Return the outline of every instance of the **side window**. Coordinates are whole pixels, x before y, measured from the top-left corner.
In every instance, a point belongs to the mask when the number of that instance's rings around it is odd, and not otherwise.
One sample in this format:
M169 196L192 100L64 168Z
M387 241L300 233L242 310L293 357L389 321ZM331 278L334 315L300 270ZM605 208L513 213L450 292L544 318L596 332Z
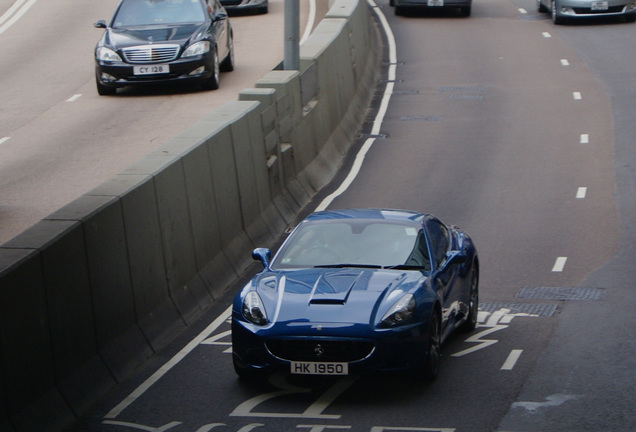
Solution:
M431 243L432 250L435 260L435 265L439 266L444 260L449 247L449 235L445 226L438 221L434 220L431 220L426 223L426 227Z

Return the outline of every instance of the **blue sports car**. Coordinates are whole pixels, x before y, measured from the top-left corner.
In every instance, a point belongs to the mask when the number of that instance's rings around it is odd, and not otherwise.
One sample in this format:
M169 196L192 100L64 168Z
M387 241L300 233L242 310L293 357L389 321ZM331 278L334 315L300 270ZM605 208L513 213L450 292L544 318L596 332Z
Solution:
M365 371L410 371L420 378L431 381L438 375L441 343L456 329L471 331L477 324L479 264L477 252L471 238L457 227L445 225L432 215L400 210L368 209L349 209L316 212L304 219L291 233L272 260L269 249L255 249L252 255L265 266L235 297L232 312L232 336L234 369L239 376L258 376L282 368L292 374L315 375L343 375Z

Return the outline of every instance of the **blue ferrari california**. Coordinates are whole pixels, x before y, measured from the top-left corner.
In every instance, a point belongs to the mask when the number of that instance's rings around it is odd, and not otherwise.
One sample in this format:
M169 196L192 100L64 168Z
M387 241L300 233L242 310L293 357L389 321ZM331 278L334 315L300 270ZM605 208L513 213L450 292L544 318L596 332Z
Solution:
M265 266L235 297L232 312L232 336L234 369L239 376L257 376L281 368L292 374L315 375L343 375L365 371L411 371L418 377L431 381L438 375L441 343L456 329L471 331L477 324L479 264L477 252L469 236L456 227L445 225L432 215L399 210L367 209L319 211L310 215L295 228L272 260L269 249L255 249L252 255Z

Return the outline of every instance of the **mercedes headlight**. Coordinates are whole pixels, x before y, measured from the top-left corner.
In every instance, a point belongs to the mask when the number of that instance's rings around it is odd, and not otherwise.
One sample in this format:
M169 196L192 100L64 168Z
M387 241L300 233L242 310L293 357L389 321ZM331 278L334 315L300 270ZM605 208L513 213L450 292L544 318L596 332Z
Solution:
M385 327L391 327L400 325L410 320L414 313L416 304L414 296L411 294L405 294L389 309L382 319L381 325Z
M116 61L120 62L122 61L120 56L114 51L108 48L104 47L99 47L96 51L96 57L98 60L105 61Z
M267 322L267 316L262 301L260 297L256 291L249 291L245 297L243 301L242 312L243 316L249 321L255 324L260 325L265 325Z
M189 46L184 52L181 57L184 58L202 55L208 53L210 50L210 41L200 41Z

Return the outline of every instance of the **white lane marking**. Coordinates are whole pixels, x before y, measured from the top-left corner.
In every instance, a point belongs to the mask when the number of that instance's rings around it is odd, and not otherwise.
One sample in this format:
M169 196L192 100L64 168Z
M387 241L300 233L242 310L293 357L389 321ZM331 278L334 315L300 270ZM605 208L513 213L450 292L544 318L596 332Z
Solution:
M37 0L19 0L11 6L0 18L0 34L4 33L4 32L20 19Z
M520 14L527 14L527 10L526 10L523 8L519 8L518 10Z
M315 0L309 0L309 10L307 23L302 37L299 42L299 45L303 43L307 40L311 33L313 29L316 15L316 5Z
M4 138L0 138L0 145L4 144L6 142L12 138L10 137L2 137Z
M552 269L552 272L562 272L566 263L567 259L567 257L558 257L556 260L554 265Z
M588 144L589 142L589 135L587 134L581 134L580 137L580 143L583 144Z
M384 31L387 37L389 52L389 61L388 80L386 88L384 92L378 112L374 120L371 135L376 136L380 133L380 129L387 110L390 99L392 95L396 76L397 59L395 38L385 16L381 10L373 0L367 0L368 4L373 8L381 23ZM331 203L335 199L347 190L357 176L360 170L366 154L373 144L376 138L372 137L367 139L355 157L354 163L349 173L338 189L328 196L317 206L316 211L320 211L326 209Z
M550 38L552 37L550 33L548 32L543 32L542 35L544 38Z
M586 197L587 187L579 187L577 191L576 198L578 199L582 199Z
M581 100L582 98L582 96L580 92L573 92L573 98L576 100Z
M76 94L65 101L69 102L73 102L80 98L83 95L81 94Z
M172 422L158 428L151 427L133 423L128 422L112 421L108 420L101 423L103 424L112 425L125 427L139 430L147 432L165 432L174 427L181 425L181 422Z
M566 59L561 59L561 61L560 61L563 66L568 66L570 65L568 60Z
M534 412L541 408L546 407L552 407L559 406L566 402L570 400L574 400L580 397L576 395L560 394L555 394L549 396L545 398L546 402L525 402L527 401L520 402L516 402L511 405L512 408L521 407L519 408L524 408L530 412Z
M204 330L151 376L106 415L104 419L115 419L120 413L134 402L140 397L153 385L176 365L196 347L212 333L231 316L231 310L232 306L230 306L220 315Z
M501 370L512 370L514 367L519 358L523 351L524 350L518 349L513 349L504 363L501 368Z

